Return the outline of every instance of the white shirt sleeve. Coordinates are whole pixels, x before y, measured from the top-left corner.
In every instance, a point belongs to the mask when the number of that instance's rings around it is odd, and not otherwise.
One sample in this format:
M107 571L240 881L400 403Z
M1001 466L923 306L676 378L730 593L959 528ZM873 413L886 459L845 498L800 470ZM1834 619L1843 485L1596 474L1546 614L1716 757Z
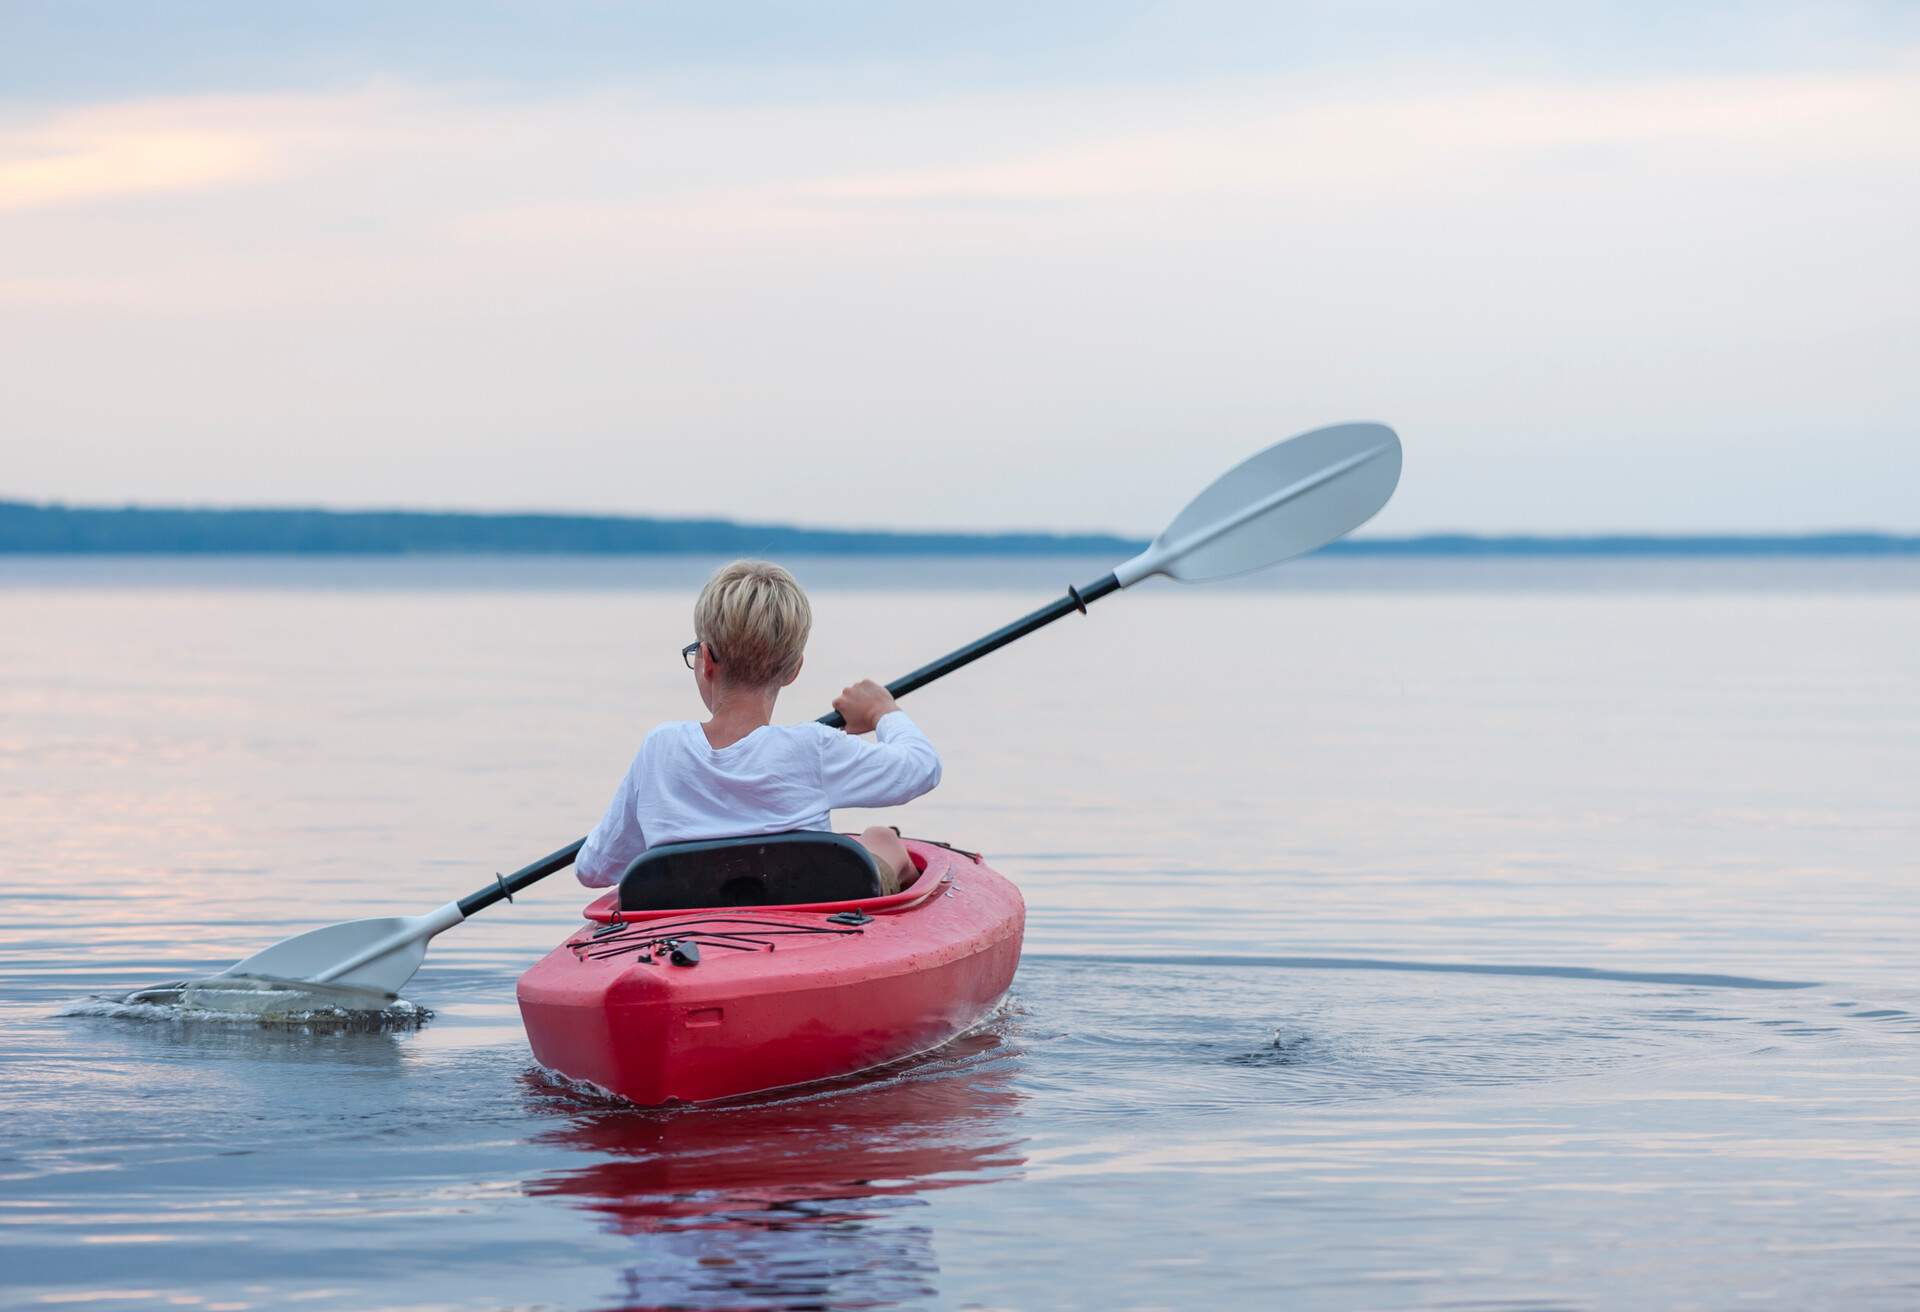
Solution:
M632 860L644 852L648 846L638 818L635 778L641 759L637 756L624 775L603 817L586 839L575 859L574 866L579 882L586 887L607 887L616 883Z
M927 793L941 781L941 762L932 744L903 711L892 711L878 720L874 742L837 730L830 730L821 738L822 780L830 809L844 806L873 807L897 805Z

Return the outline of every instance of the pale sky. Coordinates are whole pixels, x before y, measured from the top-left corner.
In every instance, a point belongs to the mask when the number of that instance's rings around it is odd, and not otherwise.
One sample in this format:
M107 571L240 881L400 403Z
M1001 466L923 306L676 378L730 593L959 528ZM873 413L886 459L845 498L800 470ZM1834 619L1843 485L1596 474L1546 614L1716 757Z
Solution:
M503 5L0 3L0 497L98 502L503 508L728 517L822 525L1155 530L1213 475L1271 440L1328 422L1382 420L1407 444L1402 489L1373 532L1920 528L1920 4L1671 5L1134 3Z

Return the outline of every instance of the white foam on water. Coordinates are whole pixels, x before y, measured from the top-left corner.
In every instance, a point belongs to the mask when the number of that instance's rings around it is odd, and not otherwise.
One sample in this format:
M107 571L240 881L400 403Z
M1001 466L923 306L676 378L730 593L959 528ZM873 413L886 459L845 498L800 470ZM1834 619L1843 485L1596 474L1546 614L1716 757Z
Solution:
M535 1061L528 1072L555 1092L569 1095L587 1101L627 1108L644 1108L645 1105L634 1102L590 1080L569 1075Z
M350 1029L403 1029L421 1026L433 1015L429 1009L387 993L308 982L243 976L218 976L205 979L169 982L114 995L97 995L63 1010L60 1015L159 1021Z

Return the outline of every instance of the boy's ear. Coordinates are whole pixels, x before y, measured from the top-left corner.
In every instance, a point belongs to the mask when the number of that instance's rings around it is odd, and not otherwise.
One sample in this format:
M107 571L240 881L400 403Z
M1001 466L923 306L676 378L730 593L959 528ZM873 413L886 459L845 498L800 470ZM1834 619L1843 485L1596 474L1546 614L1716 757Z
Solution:
M804 664L804 655L795 665L793 671L781 684L782 687L789 686L797 680Z

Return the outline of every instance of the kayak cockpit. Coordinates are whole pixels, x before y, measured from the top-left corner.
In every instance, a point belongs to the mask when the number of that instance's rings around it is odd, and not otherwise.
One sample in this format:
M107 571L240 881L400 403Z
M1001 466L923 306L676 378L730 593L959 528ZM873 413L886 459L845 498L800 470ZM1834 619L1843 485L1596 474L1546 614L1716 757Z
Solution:
M601 923L644 920L699 910L858 911L870 916L904 911L925 902L951 882L962 857L953 850L917 840L907 840L908 851L920 875L896 894L881 894L877 874L864 848L842 835L808 834L806 838L836 839L838 844L787 844L790 834L670 846L702 849L695 862L655 871L667 876L655 887L637 880L653 851L635 860L619 884L583 909L584 919ZM772 863L761 865L755 851L776 850ZM779 900L759 900L749 889L763 889ZM818 860L821 874L805 867L807 859ZM854 859L865 863L861 869L849 869ZM653 850L671 854L669 845ZM791 868L785 862L800 857Z
M649 849L630 863L616 888L622 911L675 910L717 907L781 906L870 899L884 892L876 862L864 846L843 834L817 831L795 831L772 834L664 844Z

